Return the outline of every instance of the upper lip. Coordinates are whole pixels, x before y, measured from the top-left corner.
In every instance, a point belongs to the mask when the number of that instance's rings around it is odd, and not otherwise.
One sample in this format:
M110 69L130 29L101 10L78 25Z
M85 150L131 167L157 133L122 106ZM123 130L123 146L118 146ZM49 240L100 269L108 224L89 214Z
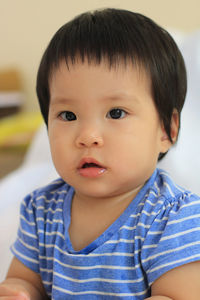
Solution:
M78 169L84 168L82 167L86 164L94 164L101 168L105 168L102 164L95 159L94 158L86 157L87 158L82 158L78 166Z

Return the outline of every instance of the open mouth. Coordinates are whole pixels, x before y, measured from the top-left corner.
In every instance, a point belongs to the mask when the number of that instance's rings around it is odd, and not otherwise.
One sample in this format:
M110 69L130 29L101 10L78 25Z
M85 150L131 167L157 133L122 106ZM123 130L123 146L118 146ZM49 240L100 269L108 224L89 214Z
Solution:
M80 162L78 168L79 169L94 168L106 168L100 164L102 163L100 163L96 160L92 158L83 158Z
M103 168L101 166L95 163L84 163L82 167L80 167L84 169L87 168Z
M101 175L106 172L106 168L99 163L99 162L92 158L83 158L80 163L78 169L79 174L84 177L88 177L93 178L99 177Z

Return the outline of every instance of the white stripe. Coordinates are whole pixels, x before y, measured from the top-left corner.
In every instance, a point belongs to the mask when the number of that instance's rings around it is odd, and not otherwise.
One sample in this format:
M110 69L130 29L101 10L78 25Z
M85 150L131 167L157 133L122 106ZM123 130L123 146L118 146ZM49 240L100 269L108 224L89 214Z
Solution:
M148 257L148 258L142 260L143 263L145 263L150 260L152 260L163 255L166 255L167 254L176 252L190 247L190 248L197 245L200 245L200 241L196 242L195 242L184 245L179 247L164 251Z
M110 240L105 243L106 244L111 244L116 243L114 244L123 243L133 243L136 241L133 239L120 239L118 240Z
M112 240L107 241L106 244L111 244L116 243L114 244L123 243L134 243L136 239L137 240L141 240L143 241L146 239L140 236L135 236L135 238L133 239L126 239Z
M155 219L154 222L160 223L164 221L166 221L170 218L168 217L164 217L161 219Z
M31 222L26 219L21 213L20 215L20 219L24 220L28 225L36 227L34 226L36 225L35 222Z
M134 230L139 226L143 227L144 228L150 228L151 225L146 225L140 222L138 222L136 226L132 226L131 228L131 226L127 226L125 225L120 228L120 230L125 229L130 230Z
M63 221L60 219L53 219L52 221L48 219L44 220L44 218L40 217L36 218L37 223L38 222L41 221L45 224L49 223L49 224L53 225L51 224L58 223L63 224Z
M179 208L179 211L178 212L184 208L190 207L195 205L199 205L200 204L200 200L196 200L198 201L193 201L186 204L182 204ZM170 213L175 215L178 213L175 211L171 210ZM171 207L170 203L169 205L168 203L167 207Z
M39 252L38 248L32 246L26 243L18 236L18 239L22 245L29 249L30 249L39 253Z
M194 228L187 230L174 234L166 236L161 238L160 241L164 241L166 240L175 238L180 236L185 235L189 233L195 232L196 231L200 231L200 227L195 227L197 228Z
M160 190L156 181L155 180L154 185L156 188L158 193L158 197L160 197L161 193L160 195Z
M51 244L41 243L40 241L39 246L41 247L48 248L46 249L50 248L54 248L60 250L61 253L61 249L57 246L55 244ZM66 252L63 251L63 253L67 254L66 253Z
M156 213L152 212L150 213L145 210L142 210L141 213L135 214L131 214L130 217L135 218L141 216L143 214L147 215L148 216L154 215Z
M133 227L130 226L124 225L119 229L122 230L124 229L129 230L135 230L136 228L136 226L131 226Z
M37 210L42 210L45 212L43 213L52 212L50 213L55 214L57 212L63 212L63 209L59 208L56 208L54 211L51 207L47 209L44 209L44 206L39 206L38 205Z
M44 199L45 203L55 203L55 204L59 203L63 203L64 200L62 199L55 199L57 198L47 199L48 198L44 195L40 196L36 198L36 202L40 202L38 201Z
M155 197L157 198L158 197L158 193L157 195L153 190L150 190L149 194L151 194ZM153 203L152 205L154 205Z
M64 239L65 239L64 235L57 231L48 232L41 229L37 231L39 232L38 233L44 234L46 236L53 236L54 235L59 236Z
M130 216L131 218L135 218L141 215L141 213L137 213L139 214L131 214Z
M63 279L66 280L78 283L98 282L116 283L123 284L132 283L136 283L140 282L144 280L144 277L139 278L134 280L119 280L115 279L101 278L95 278L81 279L77 279L67 276L66 276L54 271L53 274L58 277Z
M141 216L143 214L147 215L148 216L154 215L158 214L153 211L151 212L150 213L145 210L142 210L141 213L135 214L131 214L130 217L135 218ZM154 205L155 207L158 203L162 205L164 203L162 202L164 201L160 200L155 203L152 203L151 201L147 199L146 202L150 204L150 205L154 207ZM144 203L141 204L144 206Z
M150 225L146 225L140 222L138 222L137 226L140 226L144 228L148 228L146 229L150 228Z
M48 285L52 286L53 282L54 281L50 281L50 282L42 280L42 282L44 285Z
M118 256L133 257L134 255L134 253L115 252L107 253L97 253L81 254L74 254L68 253L59 248L57 245L54 245L54 249L55 248L61 253L65 255L71 257L69 256L74 257L74 256L78 258L81 257L85 257L83 258L88 257L86 258L91 257L95 257L112 256ZM41 259L50 260L54 259L51 257L49 258L45 256L40 256Z
M143 292L133 293L112 293L100 291L89 291L75 292L67 290L63 288L58 287L54 285L53 284L53 289L60 291L66 294L75 295L87 295L89 294L109 296L122 297L138 296L146 294L148 290L142 291Z
M181 207L181 209L187 207L189 207L195 205L199 205L200 204L200 200L196 200L198 201L193 201L187 204L183 204Z
M47 199L45 195L40 195L42 196L38 196L36 199L36 202L42 199L44 199L46 202Z
M48 200L50 199L47 199L46 198L45 203L55 203L56 204L65 202L64 201L64 199L60 199L52 198L53 199Z
M143 209L142 214L144 214L149 217L149 216L153 216L157 215L157 212L151 211L150 213L144 210Z
M192 220L196 218L200 218L200 214L195 214L197 215L193 215L186 217L182 218L177 220L171 221L168 222L167 225L176 224L187 220L191 220L192 218Z
M152 245L148 245L142 246L142 249L148 249L153 248L157 248L158 244L150 244ZM141 251L141 250L140 249L140 251Z
M27 207L25 202L23 200L22 205L24 206L25 210L28 214L33 214L33 211Z
M60 190L62 191L57 191L57 194L63 194L61 193L67 194L69 192L66 190Z
M96 265L88 266L72 265L64 263L53 257L51 258L45 258L48 260L52 260L62 266L66 268L68 268L78 270L91 270L100 269L117 270L122 270L131 271L136 270L139 266L140 268L140 264L134 266L128 267L130 266L108 265ZM50 269L41 268L40 270L44 272L47 272L50 273L54 271L52 269L48 270Z
M65 190L58 191L57 189L52 191L51 190L50 194L60 194L65 193L66 194L69 192Z
M13 249L14 253L21 257L21 258L26 260L35 264L39 264L40 263L36 260L26 256L17 251L15 247L13 245L12 247L12 251Z
M162 183L166 186L171 196L174 198L175 196L170 187L169 184L166 183L166 182Z
M41 243L40 241L39 246L39 247L50 248L56 248L55 245L56 244L49 244Z
M152 203L148 198L145 202L150 204L150 205L154 207L158 204L159 204L163 205L163 201L161 200L155 202L157 203Z
M148 231L148 235L158 235L163 233L165 231Z
M168 171L162 170L164 169L159 169L161 175L165 175L163 176L168 177L171 179L171 178L167 172Z
M26 231L21 228L21 225L20 227L20 231L27 236L32 237L30 238L38 239L37 235L35 235Z
M133 257L134 255L134 253L130 253L116 252L113 252L109 253L95 253L97 254L92 253L87 255L87 257L94 257L109 256L118 256ZM86 257L86 255L82 254L66 254L70 256L82 257Z

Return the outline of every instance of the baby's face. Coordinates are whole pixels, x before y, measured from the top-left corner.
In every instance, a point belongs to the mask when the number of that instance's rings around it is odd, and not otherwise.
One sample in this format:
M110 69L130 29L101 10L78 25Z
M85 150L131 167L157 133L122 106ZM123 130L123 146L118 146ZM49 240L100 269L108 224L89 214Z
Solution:
M99 65L77 62L74 66L70 65L68 70L64 61L54 73L50 83L50 101L48 130L53 161L58 172L64 180L75 188L76 192L83 196L103 198L120 195L131 192L134 194L145 182L151 175L155 169L159 153L167 151L170 145L165 133L154 104L151 93L150 81L144 71L131 65L126 67L122 65L111 69L104 62Z

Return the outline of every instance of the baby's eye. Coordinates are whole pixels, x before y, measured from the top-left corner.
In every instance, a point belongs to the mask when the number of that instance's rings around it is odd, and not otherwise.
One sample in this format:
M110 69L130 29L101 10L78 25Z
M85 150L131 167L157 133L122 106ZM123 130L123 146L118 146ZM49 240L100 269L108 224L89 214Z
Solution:
M77 119L75 114L73 112L69 111L65 111L61 113L60 112L59 116L62 120L67 121L73 121Z
M111 110L110 110L107 115L108 118L116 119L120 119L125 117L127 113L122 109L116 108Z

